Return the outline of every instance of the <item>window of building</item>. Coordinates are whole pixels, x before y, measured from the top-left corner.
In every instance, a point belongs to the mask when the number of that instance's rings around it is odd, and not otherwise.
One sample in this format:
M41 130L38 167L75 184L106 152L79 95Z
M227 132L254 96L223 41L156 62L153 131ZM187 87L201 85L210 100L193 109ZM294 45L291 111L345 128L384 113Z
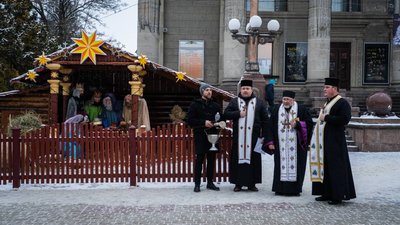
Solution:
M332 0L332 12L360 12L361 10L361 0Z
M179 71L186 72L186 74L192 77L200 80L204 80L204 40L180 40L179 43Z
M258 11L260 12L287 11L287 0L259 0L258 3ZM249 11L250 11L250 0L246 0L246 10Z
M272 43L267 43L263 45L258 45L258 60L260 73L264 75L272 75Z

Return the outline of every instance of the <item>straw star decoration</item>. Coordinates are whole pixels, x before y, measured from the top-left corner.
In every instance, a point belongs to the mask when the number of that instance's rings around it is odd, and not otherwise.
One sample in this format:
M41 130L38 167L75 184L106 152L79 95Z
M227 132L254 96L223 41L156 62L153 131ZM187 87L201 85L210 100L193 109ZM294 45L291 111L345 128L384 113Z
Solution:
M42 52L42 56L41 54L38 58L34 58L38 61L39 65L39 66L46 65L50 60L51 62L51 59L46 57L44 53L45 52Z
M52 74L50 75L53 79L57 79L59 76L57 72L54 71L50 73Z
M82 30L82 38L72 38L72 39L78 46L78 47L72 50L71 53L79 53L81 54L81 58L80 62L81 64L88 58L90 58L92 62L96 65L96 55L107 55L100 48L101 45L105 42L101 40L96 40L96 31L92 34L89 37L86 32Z
M145 68L145 66L147 63L148 58L144 55L141 55L138 57L140 65L144 68Z
M185 77L186 73L182 72L176 72L176 78L177 78L176 82L181 81L186 81Z
M35 71L31 70L29 70L25 79L30 80L36 82L36 78L38 75Z

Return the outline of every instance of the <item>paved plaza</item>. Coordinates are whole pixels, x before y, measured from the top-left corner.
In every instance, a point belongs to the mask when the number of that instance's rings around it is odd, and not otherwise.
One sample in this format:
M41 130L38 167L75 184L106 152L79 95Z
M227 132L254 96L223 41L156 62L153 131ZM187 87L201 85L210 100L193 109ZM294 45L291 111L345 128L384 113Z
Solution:
M181 184L139 183L138 187L130 187L126 184L91 184L25 185L15 192L8 186L0 188L0 224L247 224L394 224L400 224L400 170L398 166L400 162L400 153L351 153L350 155L357 194L357 198L338 206L329 205L325 202L316 202L311 194L311 186L307 172L302 195L298 197L288 197L276 196L271 192L273 160L270 156L263 156L263 184L258 185L260 192L232 192L233 185L226 183L219 184L221 192L206 190L203 183L200 193L193 193L193 184L185 183Z

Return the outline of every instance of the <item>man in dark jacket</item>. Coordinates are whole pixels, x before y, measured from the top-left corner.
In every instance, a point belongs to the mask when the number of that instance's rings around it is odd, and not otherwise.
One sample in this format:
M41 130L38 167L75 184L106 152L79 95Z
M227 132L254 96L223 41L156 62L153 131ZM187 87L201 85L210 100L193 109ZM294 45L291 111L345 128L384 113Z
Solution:
M274 85L276 84L276 80L274 79L270 79L268 84L265 87L265 95L264 99L268 104L268 110L269 114L271 114L273 110L274 104Z
M302 190L306 167L308 150L308 146L312 135L313 121L307 109L295 101L295 92L287 90L283 92L282 104L274 107L271 117L269 131L265 141L270 151L274 153L274 174L272 190L278 195L291 196L299 196Z
M316 198L316 201L328 201L329 204L340 204L344 200L356 198L356 194L351 169L345 135L345 127L349 122L351 118L351 108L348 102L339 95L339 80L336 78L325 78L324 93L327 100L320 112L311 141L310 146L311 155L310 156L311 182L313 182L312 189L312 195L322 195Z
M231 100L224 113L224 119L233 120L233 139L232 150L230 155L229 170L229 182L235 184L234 191L236 192L241 191L243 186L247 186L248 190L253 191L258 191L256 184L261 182L262 173L261 158L261 154L254 151L255 146L259 137L262 137L262 132L266 132L268 114L263 100L256 97L253 93L252 80L240 80L240 91L239 96Z
M200 184L202 173L203 162L207 155L207 189L219 191L220 189L214 185L213 181L215 162L216 151L210 151L211 145L207 138L207 134L216 133L216 129L213 124L218 121L221 114L221 106L212 100L212 90L210 85L203 83L200 87L201 98L191 103L188 113L188 124L193 128L196 156L194 171L194 176L195 185L194 192L200 192Z

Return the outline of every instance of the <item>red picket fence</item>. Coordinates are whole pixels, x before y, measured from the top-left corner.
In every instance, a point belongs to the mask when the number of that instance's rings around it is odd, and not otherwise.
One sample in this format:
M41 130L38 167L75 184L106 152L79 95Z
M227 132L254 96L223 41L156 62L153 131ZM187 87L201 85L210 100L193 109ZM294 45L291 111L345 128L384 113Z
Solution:
M144 132L135 129L123 130L111 130L89 125L67 124L60 125L48 126L38 129L23 136L19 135L19 130L13 130L13 137L7 137L0 133L0 160L1 164L0 171L0 180L3 185L13 181L13 187L19 187L20 183L25 184L52 183L83 183L114 182L129 182L134 186L138 182L193 182L194 146L192 129L183 125L174 125L170 124L155 128L150 131ZM232 135L227 131L222 131L219 143L220 150L217 155L215 172L217 181L227 181L229 152L231 145Z

